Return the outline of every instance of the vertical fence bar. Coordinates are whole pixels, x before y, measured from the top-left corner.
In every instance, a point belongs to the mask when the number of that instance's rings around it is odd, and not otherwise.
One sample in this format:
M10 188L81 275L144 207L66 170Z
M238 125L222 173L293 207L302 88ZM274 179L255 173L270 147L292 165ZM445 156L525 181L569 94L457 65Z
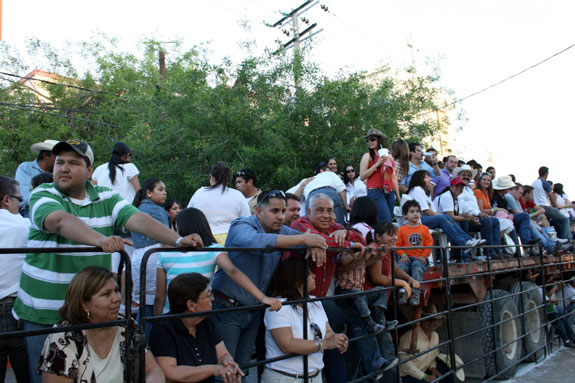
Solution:
M308 333L308 324L307 322L309 313L308 312L307 301L303 305L303 339L307 339ZM303 290L303 298L308 300L308 293L309 295L307 283L309 274L309 266L305 268ZM309 383L308 372L308 355L304 353L303 359L304 383Z
M540 269L542 283L541 287L543 300L542 308L545 324L544 330L545 335L546 345L544 348L545 352L545 359L552 351L552 339L550 340L548 335L549 335L547 330L549 325L549 322L547 316L546 307L547 309L546 292L545 290L546 286L546 282L545 263L544 259L543 252L540 252L539 259L540 257L540 261L541 271ZM552 258L555 259L554 255Z
M490 299L489 300L491 323L487 324L492 326L490 329L492 333L493 341L493 346L496 350L497 346L496 332L495 319L495 313L493 301L493 285L491 265L491 260L489 256L487 257L488 275L488 287ZM493 352L493 356L495 363L495 371L499 373L498 368L497 352ZM491 357L491 355L487 355L487 357Z
M449 264L447 259L447 255L442 257L443 262L445 283L445 296L448 313L448 337L450 342L449 345L449 351L451 363L451 366L447 366L453 370L453 374L455 374L457 366L456 365L454 336L452 315L451 304L450 289L451 281L449 273ZM447 254L449 244L444 247L442 245L442 250Z

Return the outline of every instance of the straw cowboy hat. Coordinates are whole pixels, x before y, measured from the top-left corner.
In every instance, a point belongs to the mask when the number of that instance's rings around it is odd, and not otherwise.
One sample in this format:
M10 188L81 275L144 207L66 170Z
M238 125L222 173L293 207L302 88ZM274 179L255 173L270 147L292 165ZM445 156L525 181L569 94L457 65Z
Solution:
M501 176L492 181L492 186L494 190L503 190L510 189L516 186L512 180L511 176L505 175L507 176Z
M60 142L57 140L45 140L45 141L33 144L30 149L31 149L31 151L36 153L40 153L40 151L52 151L53 147Z
M453 171L453 177L458 177L460 172L464 171L468 171L471 172L472 179L474 179L477 173L477 169L472 169L469 165L465 164L460 167L456 167Z
M464 364L463 360L456 354L455 353L456 368L458 368L456 372L456 376L458 380L462 382L465 381L465 373L463 368L459 368L463 366ZM440 353L437 358L438 359L445 363L449 368L453 368L451 364L451 360L450 356L442 353Z
M362 136L362 138L367 138L371 136L374 136L379 137L383 140L387 139L386 138L386 136L379 130L374 128L370 128L365 136Z

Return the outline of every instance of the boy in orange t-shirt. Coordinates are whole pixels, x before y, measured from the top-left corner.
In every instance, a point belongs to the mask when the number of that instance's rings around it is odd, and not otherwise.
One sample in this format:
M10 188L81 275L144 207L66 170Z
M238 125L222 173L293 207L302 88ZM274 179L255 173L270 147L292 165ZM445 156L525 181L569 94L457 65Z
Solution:
M430 232L428 228L420 223L420 206L418 202L414 200L405 201L401 211L407 220L407 224L398 228L398 238L396 247L425 247L433 245L433 240ZM431 254L431 248L426 249L398 250L400 257L398 264L399 268L405 272L420 283L428 267L427 257ZM420 299L421 289L412 289L412 294L409 300L409 305L419 305ZM397 302L403 304L407 302Z

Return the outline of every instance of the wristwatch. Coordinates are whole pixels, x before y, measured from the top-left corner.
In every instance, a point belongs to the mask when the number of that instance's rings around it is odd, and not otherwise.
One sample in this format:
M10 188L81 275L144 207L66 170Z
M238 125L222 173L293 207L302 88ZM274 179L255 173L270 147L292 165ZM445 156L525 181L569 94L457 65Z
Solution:
M176 240L175 245L175 247L180 247L180 244L183 238L184 237L180 237Z
M323 353L324 352L323 348L322 341L321 339L315 339L314 344L315 342L316 347L317 347L319 352Z

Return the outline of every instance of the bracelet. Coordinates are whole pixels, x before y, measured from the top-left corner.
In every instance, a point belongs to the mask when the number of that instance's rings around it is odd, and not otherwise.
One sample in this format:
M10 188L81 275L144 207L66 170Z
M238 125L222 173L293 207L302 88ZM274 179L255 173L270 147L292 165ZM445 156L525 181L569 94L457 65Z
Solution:
M323 348L322 341L321 339L315 339L314 344L315 342L316 347L318 348L318 352L324 353L322 352L324 352Z
M428 374L424 373L423 379L421 380L425 380L428 376Z
M183 238L184 237L180 237L176 240L175 245L175 247L180 247L180 244Z
M405 253L401 254L401 257L406 257L407 255L408 254Z
M354 242L350 241L350 248L353 248L354 244Z
M497 207L494 207L493 209L494 213L497 211Z
M263 303L263 301L266 297L265 293L259 301L261 303Z

